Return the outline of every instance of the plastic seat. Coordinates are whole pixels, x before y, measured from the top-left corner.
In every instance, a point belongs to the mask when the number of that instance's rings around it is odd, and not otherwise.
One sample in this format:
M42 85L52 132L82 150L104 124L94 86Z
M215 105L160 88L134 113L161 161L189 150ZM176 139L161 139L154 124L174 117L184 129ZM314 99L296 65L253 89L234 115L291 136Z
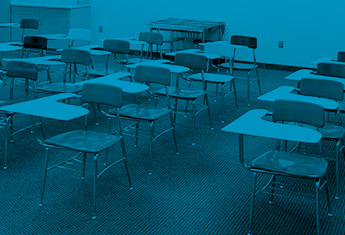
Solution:
M39 24L38 20L34 19L21 19L20 26L21 30L22 28L22 32L21 41L23 42L25 34L26 29L30 29L37 30L39 25Z
M175 130L175 126L171 110L170 97L170 93L169 91L165 93L166 105L160 105L160 106L149 104L142 103L130 104L122 106L118 114L122 119L136 122L135 126L136 132L136 139L135 146L139 145L138 144L138 140L139 124L143 122L148 123L149 127L149 174L152 174L152 166L153 144L157 139L165 133L172 131L176 152L178 154L177 144L176 139ZM137 82L150 84L150 86L156 85L157 86L163 86L166 91L171 82L171 74L169 70L164 68L155 67L149 66L137 66L135 70L135 74L134 79ZM157 121L165 117L169 118L170 126L165 130L155 135L155 129L156 121ZM156 99L160 97L154 95L153 91L149 90L149 94L154 96ZM113 110L108 111L114 115L118 115Z
M344 64L326 63L319 63L317 66L317 72L315 72L319 75L329 76L336 77L345 78L345 66Z
M253 173L253 181L248 234L252 234L253 230L252 222L253 222L255 195L260 192L270 195L270 204L274 204L274 196L280 196L286 198L290 198L290 194L296 193L296 197L290 199L312 202L306 199L300 198L302 194L308 196L313 196L316 207L316 228L317 234L320 234L320 218L319 214L320 208L319 193L324 186L326 190L329 213L328 216L332 216L327 179L327 174L328 162L324 159L320 157L288 152L280 151L278 144L277 151L269 151L255 158L248 163L245 163L243 155L240 156L241 165ZM289 123L293 122L307 124L319 128L323 128L325 120L324 108L322 106L305 102L282 100L275 100L272 118L275 122ZM292 189L297 185L289 185L277 181L278 176L281 178L297 178L314 181L315 185L315 194L301 192L302 187L296 191ZM271 175L270 182L260 190L257 190L257 175L261 173Z
M162 53L162 47L161 49L163 42L163 35L159 33L151 32L141 32L139 35L139 41L145 41L149 46L148 45L147 55L146 57L148 58L150 54L150 58L153 59L153 46L156 45L156 59L158 59L158 53L161 60L163 58Z
M26 56L24 57L28 57L31 50L34 50L39 52L39 56L43 56L46 54L47 44L47 38L38 36L25 36L24 39L22 51L22 58L24 55L25 50L26 52Z
M127 163L126 152L121 129L117 126L117 130L115 135L111 134L111 130L109 125L109 133L103 133L85 130L75 130L60 134L47 139L42 144L46 151L45 156L45 160L43 172L42 188L40 202L40 206L42 206L46 181L47 170L58 168L68 169L74 163L81 163L82 171L82 178L85 178L85 167L87 154L91 154L93 158L93 210L92 219L96 219L97 180L104 172L120 162L124 162L126 170L130 188L132 188ZM114 86L110 86L99 84L84 84L81 98L83 103L113 106L117 111L122 105L122 89ZM81 152L76 157L57 165L48 168L49 148L56 148L64 150L71 150ZM108 155L108 149L117 143L120 143L122 151L122 158L110 164L106 163L106 168L99 173L98 168L99 154L103 151L107 151L107 157ZM77 159L78 156L83 156L81 160ZM117 118L117 124L119 123L119 118ZM104 114L109 118L111 117Z
M344 99L344 87L342 83L334 81L323 79L319 79L303 78L300 82L299 86L300 90L300 94L305 95L326 98L334 100L338 102ZM336 152L335 156L336 164L336 189L335 198L339 200L339 187L340 183L339 174L339 156L340 152L343 152L344 146L345 129L343 126L329 123L327 122L323 127L319 129L322 135L324 140L331 140L336 142ZM325 69L322 65L322 70ZM338 112L335 113L338 115Z
M130 48L130 44L127 40L109 39L105 39L103 43L103 50L111 52L113 54L115 63L119 64L121 66L121 70L123 70L124 66L129 64L130 62L129 58ZM107 58L106 63L106 73L108 72L108 68L109 58ZM125 58L126 59L121 59L120 60L119 55L123 55Z
M247 102L250 106L250 84L256 81L258 85L259 92L260 96L262 94L261 90L261 86L259 78L258 67L256 59L255 51L257 47L257 38L237 35L231 36L230 44L235 46L232 59L229 63L225 63L220 65L222 67L229 68L232 74L238 79L242 79L242 77L235 76L234 73L236 71L247 71L247 78L244 79L247 81ZM236 60L236 55L241 54L241 50L235 47L238 46L252 50L252 58L244 63ZM253 72L255 76L250 76Z
M62 82L54 82L50 81L42 83L37 85L37 91L47 93L53 94L58 93L77 93L81 91L82 87L78 85L74 84L77 76L82 77L82 80L87 80L89 77L89 68L91 61L91 56L89 51L82 50L70 48L62 51L61 61L66 63ZM84 73L78 71L78 66L83 66L87 72Z
M169 87L169 96L175 100L174 109L175 114L174 119L176 124L176 116L177 112L182 111L178 109L178 100L186 100L186 109L183 113L188 113L188 105L190 100L192 104L192 122L193 120L192 129L192 145L195 145L196 116L202 111L207 110L210 123L211 130L213 130L212 119L211 120L210 107L207 92L207 86L204 75L208 65L208 60L205 56L201 54L181 53L177 53L175 57L174 65L178 65L187 67L195 71L201 71L201 84L202 88L197 89L188 87L183 87L179 86L179 77L177 77L176 88ZM196 100L203 100L202 107L198 110L196 110ZM166 90L162 89L155 92L162 95L166 94ZM180 74L181 77L189 82L193 80Z

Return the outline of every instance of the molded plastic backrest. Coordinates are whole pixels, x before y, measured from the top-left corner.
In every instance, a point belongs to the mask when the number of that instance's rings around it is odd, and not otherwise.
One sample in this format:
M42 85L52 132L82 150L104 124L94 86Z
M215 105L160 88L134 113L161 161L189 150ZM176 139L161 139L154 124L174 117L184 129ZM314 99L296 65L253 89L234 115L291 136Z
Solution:
M79 64L87 66L89 66L91 62L90 56L91 58L91 56L89 51L82 50L70 48L71 49L64 49L62 52L61 61L67 63Z
M30 48L43 49L43 50L47 49L47 38L38 36L25 36L24 38L23 47L26 48Z
M201 54L185 53L178 53L175 55L175 59L174 64L177 65L184 66L193 69L206 70L207 68L208 62L207 57Z
M15 61L9 61L7 65L7 74L5 74L9 77L13 77L24 78L31 80L36 81L38 76L38 69L36 64L28 63L29 62Z
M162 45L163 43L163 35L159 33L149 32L141 32L139 35L139 39L140 41L144 41L150 44L155 44Z
M302 78L300 82L300 94L304 95L321 97L326 98L337 100L343 100L344 96L344 85L340 82L323 79Z
M341 62L345 62L345 52L338 52L338 54L337 61Z
M27 28L34 29L38 29L38 20L34 19L21 19L20 26L20 28L26 29Z
M316 104L305 102L286 100L277 100L274 102L273 119L275 121L279 121L296 122L300 123L309 124L318 127L323 127L325 118L324 109L322 106Z
M85 83L83 86L82 90L82 94L81 98L82 102L90 103L94 103L108 105L118 108L122 106L123 94L123 92L121 88L114 86L102 84L92 83Z
M68 34L68 38L72 40L80 40L89 42L91 39L91 30L87 29L79 28L70 28Z
M111 39L105 39L103 45L103 50L109 51L113 53L128 54L129 54L130 50L130 46L129 42L125 40Z
M136 67L134 80L138 82L143 82L160 84L162 85L169 86L171 81L171 73L169 69L151 66L145 66L141 65Z
M326 63L319 63L317 66L317 74L321 75L337 77L345 78L345 64L343 65L344 64Z
M231 44L247 46L250 48L255 49L257 48L257 38L254 37L250 37L244 36L235 35L231 37Z

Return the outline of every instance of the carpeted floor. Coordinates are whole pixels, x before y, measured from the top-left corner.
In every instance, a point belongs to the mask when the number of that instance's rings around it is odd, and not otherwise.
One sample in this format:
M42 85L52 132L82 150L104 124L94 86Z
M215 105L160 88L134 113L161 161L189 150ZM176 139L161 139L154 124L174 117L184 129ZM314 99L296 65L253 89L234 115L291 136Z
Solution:
M33 139L33 135L28 131L17 134L10 145L8 169L0 171L0 234L246 234L248 230L248 222L252 175L240 166L238 156L238 136L220 131L220 129L247 111L254 108L263 108L270 109L271 104L254 100L258 93L257 86L252 85L251 107L246 106L246 83L238 80L237 85L240 110L236 111L232 95L226 98L227 106L225 124L220 123L220 101L215 102L211 95L211 112L215 129L210 131L207 113L201 113L197 118L196 145L191 146L191 118L178 115L176 127L179 155L175 154L171 132L158 139L154 146L153 174L148 176L148 138L140 134L139 147L134 149L134 137L125 137L131 176L134 189L129 191L128 183L123 164L119 164L102 175L98 182L97 219L92 221L92 168L87 166L88 176L82 181L80 173L55 169L48 172L44 207L38 207L44 156L44 149ZM269 196L259 193L256 199L254 223L254 234L316 234L315 205L281 198L277 198L274 204L268 204ZM345 234L344 171L341 171L341 200L332 200L334 216L328 218L325 192L321 193L321 234ZM281 85L289 85L294 84L283 79L290 72L260 69L263 94ZM245 142L246 157L251 158L275 147L274 140L250 137L246 137ZM83 119L70 122L61 122L49 120L42 120L48 137L69 130L83 128ZM55 150L51 152L50 164L68 158L72 153ZM94 118L90 115L89 125L92 130L105 129L106 123L104 119L100 118L100 126L96 126ZM330 192L334 195L335 177L334 172L335 164L330 162ZM30 124L30 117L18 115L15 118L15 125ZM23 99L23 88L17 83L14 96L17 101ZM0 86L1 98L8 96L8 86ZM334 147L333 143L325 143L326 150L330 156ZM114 158L119 156L119 145L110 150ZM297 180L291 182L299 187L305 187L305 181ZM259 184L263 185L267 181L267 176L259 176ZM157 124L157 129L166 125L167 119ZM53 75L56 80L62 74L58 69ZM132 96L126 96L128 103ZM345 166L342 158L341 169ZM4 141L2 133L0 143ZM4 152L1 146L1 156ZM91 155L88 160L91 164Z

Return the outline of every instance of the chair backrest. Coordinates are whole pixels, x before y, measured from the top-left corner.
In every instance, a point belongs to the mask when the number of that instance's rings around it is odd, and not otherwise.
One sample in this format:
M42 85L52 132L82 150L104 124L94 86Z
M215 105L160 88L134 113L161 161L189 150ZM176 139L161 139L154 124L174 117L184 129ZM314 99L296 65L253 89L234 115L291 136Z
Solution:
M323 127L325 120L324 108L320 105L312 103L298 101L284 100L277 100L274 102L273 117L272 115L274 121L290 122L294 122L307 124L318 127Z
M91 39L91 30L87 29L79 28L70 28L68 32L68 38L72 40L78 40L85 41L89 42Z
M317 74L320 75L338 77L345 78L345 64L343 65L344 64L326 63L319 63L317 66Z
M7 65L7 71L6 75L9 77L14 77L23 78L31 80L36 81L38 76L38 69L36 64L20 61L9 61Z
M111 39L105 39L103 45L103 50L109 51L113 53L125 54L129 54L130 50L130 46L129 42L125 40Z
M47 38L38 36L25 36L24 38L23 47L26 48L32 48L46 50L47 48Z
M25 29L38 29L38 20L34 19L21 19L20 26L20 28Z
M337 101L343 100L344 96L344 85L340 82L323 79L302 78L299 84L300 88L300 93L301 95L314 96L326 98L330 99L339 100Z
M65 63L80 64L82 65L89 66L91 62L91 56L89 51L77 49L70 48L68 49L64 49L62 52L61 61Z
M201 54L187 53L178 53L175 55L175 59L174 64L177 65L188 67L192 69L196 69L206 71L208 65L208 61L207 57Z
M341 62L345 62L345 52L338 52L338 54L337 61Z
M151 32L141 32L139 35L139 39L140 41L144 41L150 44L154 44L161 45L163 44L163 35L159 33Z
M169 69L152 66L145 66L141 65L136 67L135 72L134 80L138 82L143 82L160 84L165 86L169 86L171 81L171 73Z
M250 48L255 49L257 48L257 38L253 37L243 36L235 35L231 37L231 39L230 43L235 45L239 45L246 46Z
M123 98L123 92L121 88L115 86L102 84L92 83L86 83L83 85L81 98L82 102L89 103L93 103L100 104L109 105L113 107L119 108L122 106Z

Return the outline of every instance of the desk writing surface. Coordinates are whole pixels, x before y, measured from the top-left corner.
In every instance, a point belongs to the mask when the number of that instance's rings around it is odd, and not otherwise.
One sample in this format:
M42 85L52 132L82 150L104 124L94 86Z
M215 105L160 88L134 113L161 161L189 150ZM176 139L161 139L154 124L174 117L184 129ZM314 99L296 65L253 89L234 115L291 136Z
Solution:
M67 121L87 115L89 112L89 110L83 107L68 104L64 103L58 101L65 99L76 97L76 95L71 93L63 93L59 94L36 99L28 101L21 102L1 107L0 106L0 110L5 112L22 114L39 117L48 118L56 120Z
M301 69L285 77L285 79L299 81L303 78L308 78L323 79L327 80L336 81L342 83L345 87L345 78L335 77L321 75L315 74L313 70L305 69Z
M38 65L44 65L48 66L55 65L65 65L65 63L60 61L61 57L61 55L56 55L54 56L45 56L41 57L23 58L5 58L2 60L6 62L15 61L20 61L32 63Z
M278 99L290 100L295 101L299 101L308 102L320 105L329 110L336 110L340 106L339 105L336 101L325 98L321 98L317 97L300 95L301 94L290 93L296 89L297 88L290 86L281 86L274 90L258 97L257 99L260 100L264 101L273 102Z
M222 131L237 134L269 138L300 142L309 143L317 143L321 140L322 136L318 131L314 130L304 127L278 123L271 122L266 120L262 119L269 111L262 109L253 109L244 114L240 117L221 129Z
M134 69L138 66L142 65L146 66L150 66L164 68L168 69L171 73L174 73L179 74L184 73L190 71L190 70L188 67L176 65L170 64L164 64L167 62L171 62L168 60L151 60L153 61L149 61L127 65L126 68L133 69Z
M20 46L13 45L6 43L0 43L0 52L10 52L21 51L22 49L22 47Z
M105 39L106 40L120 40L127 41L131 44L129 45L143 45L147 44L147 42L138 40L137 38L133 37L115 37L117 38L112 38L100 39L99 41L103 43Z
M81 86L85 83L92 83L116 86L122 88L123 92L128 93L134 94L139 93L145 91L149 89L149 86L148 86L144 84L133 82L119 80L119 79L130 76L130 73L122 72L118 72L120 73L116 73L97 78L85 81L75 83L76 85L80 85Z
M175 52L166 53L166 55L172 56L176 56L176 54L181 53L186 53L197 54L201 54L207 57L207 59L211 60L215 59L219 59L222 58L220 55L212 53L206 53L198 49L186 49L188 50L183 50Z
M0 23L0 28L15 27L20 27L20 24L18 23Z
M77 49L89 51L92 57L93 56L100 56L109 55L113 54L111 52L102 50L102 47L99 45L85 45L87 46L73 47L73 49Z

